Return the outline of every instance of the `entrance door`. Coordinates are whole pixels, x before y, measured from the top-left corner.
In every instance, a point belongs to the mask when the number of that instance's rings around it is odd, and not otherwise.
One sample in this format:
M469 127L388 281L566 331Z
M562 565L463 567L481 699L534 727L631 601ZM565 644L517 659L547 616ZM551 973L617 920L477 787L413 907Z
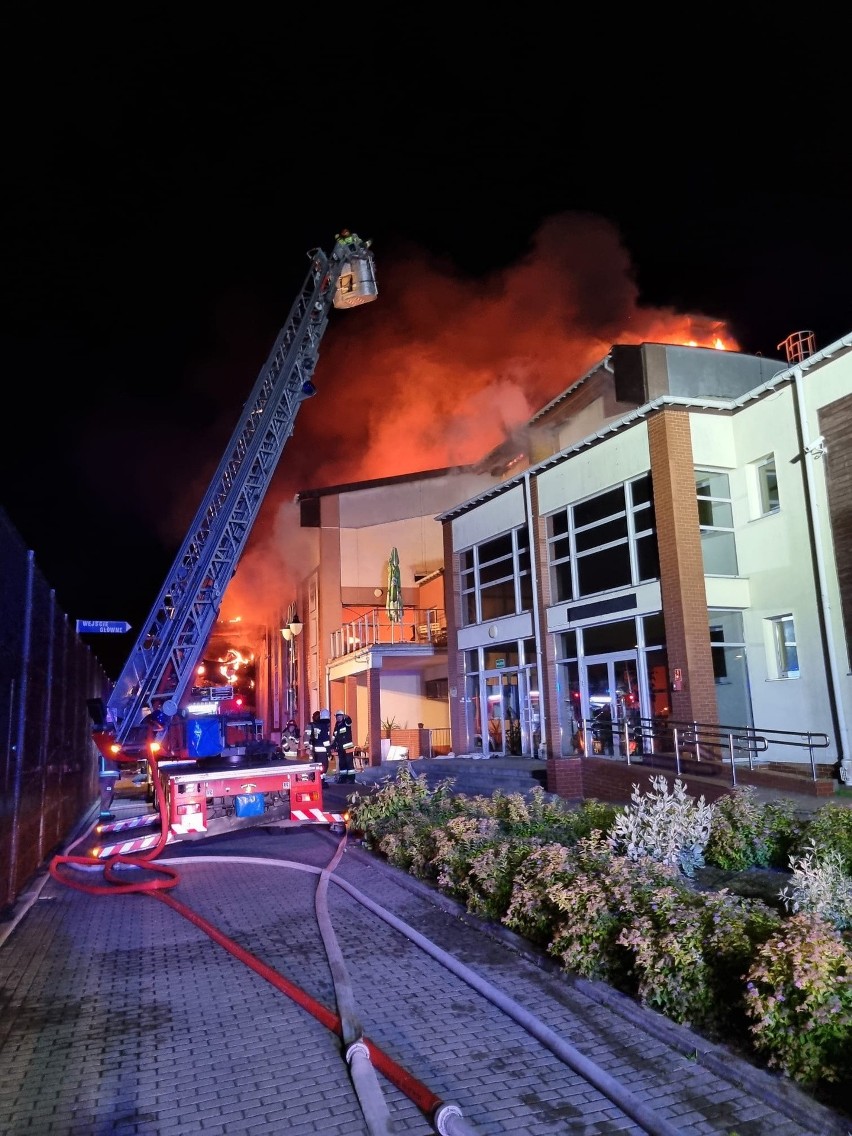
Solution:
M484 673L487 705L487 736L483 736L483 752L492 755L519 755L529 751L528 729L522 729L520 680L527 678L521 671L497 671Z
M637 751L635 729L639 723L641 708L637 652L588 657L583 661L584 681L584 725L582 747L586 753L625 757Z

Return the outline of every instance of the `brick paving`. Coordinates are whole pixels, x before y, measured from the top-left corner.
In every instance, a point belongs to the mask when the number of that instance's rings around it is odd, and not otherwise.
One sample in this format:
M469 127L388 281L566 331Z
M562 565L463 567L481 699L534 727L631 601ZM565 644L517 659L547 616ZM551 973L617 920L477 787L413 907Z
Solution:
M200 926L148 895L87 895L47 877L0 947L0 1063L0 1130L7 1136L174 1136L198 1133L355 1135L370 1132L334 1032L206 935ZM367 1038L438 1098L459 1105L467 1124L480 1136L635 1133L647 1131L500 1008L424 950L410 937L425 936L460 967L501 991L513 1006L623 1085L637 1102L682 1136L843 1136L851 1125L780 1079L753 1068L604 987L572 979L541 962L512 935L493 935L442 896L378 862L350 843L328 891L328 911ZM329 863L339 840L323 829L261 828L169 847L161 859L175 862L181 882L168 894L229 937L236 946L336 1013L335 984L315 915L318 872ZM395 1131L420 1136L436 1128L399 1087L378 1076ZM412 932L378 917L358 899L380 907ZM100 871L86 873L86 881L101 883Z

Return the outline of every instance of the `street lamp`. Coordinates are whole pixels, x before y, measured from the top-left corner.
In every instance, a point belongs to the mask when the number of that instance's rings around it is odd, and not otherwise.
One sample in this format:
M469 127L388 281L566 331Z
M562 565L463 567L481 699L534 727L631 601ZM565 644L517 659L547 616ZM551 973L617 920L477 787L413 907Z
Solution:
M286 706L288 716L295 718L298 707L297 680L297 664L295 644L295 640L303 629L303 625L297 613L295 604L290 604L284 625L280 628L281 634L287 645L287 687Z

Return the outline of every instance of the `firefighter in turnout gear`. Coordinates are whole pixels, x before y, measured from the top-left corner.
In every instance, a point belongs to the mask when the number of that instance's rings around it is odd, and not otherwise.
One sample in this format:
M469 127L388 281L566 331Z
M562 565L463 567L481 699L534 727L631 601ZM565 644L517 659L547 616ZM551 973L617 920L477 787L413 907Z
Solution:
M287 757L294 758L298 756L301 744L300 732L296 720L291 718L287 723L282 733L281 742L281 750Z
M338 710L335 715L335 723L331 736L331 743L332 751L337 755L338 773L338 782L343 783L355 780L354 757L355 745L352 734L352 719L343 710Z
M307 732L307 744L311 761L322 763L323 777L328 773L330 752L331 752L330 725L330 713L328 709L314 712L311 723Z

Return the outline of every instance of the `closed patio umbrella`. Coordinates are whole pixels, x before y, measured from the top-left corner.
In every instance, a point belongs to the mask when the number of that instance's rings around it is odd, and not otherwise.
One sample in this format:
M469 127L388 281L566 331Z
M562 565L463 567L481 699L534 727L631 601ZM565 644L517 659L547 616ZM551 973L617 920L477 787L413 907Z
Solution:
M401 623L403 616L403 607L401 597L401 585L399 559L397 547L392 547L388 563L388 574L386 608L389 620L393 623Z

